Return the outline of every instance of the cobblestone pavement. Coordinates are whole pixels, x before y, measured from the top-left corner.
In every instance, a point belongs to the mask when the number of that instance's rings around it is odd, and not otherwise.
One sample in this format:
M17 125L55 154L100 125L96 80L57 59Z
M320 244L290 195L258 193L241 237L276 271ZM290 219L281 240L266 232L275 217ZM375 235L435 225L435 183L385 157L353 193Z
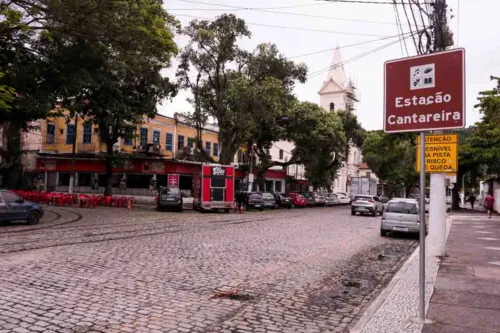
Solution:
M177 213L101 208L91 210L48 207L44 220L37 226L12 225L0 227L0 333L13 332L110 332L346 332L370 301L390 279L416 246L417 240L405 237L383 238L379 236L379 218L350 215L349 207L265 211L240 215L226 214Z

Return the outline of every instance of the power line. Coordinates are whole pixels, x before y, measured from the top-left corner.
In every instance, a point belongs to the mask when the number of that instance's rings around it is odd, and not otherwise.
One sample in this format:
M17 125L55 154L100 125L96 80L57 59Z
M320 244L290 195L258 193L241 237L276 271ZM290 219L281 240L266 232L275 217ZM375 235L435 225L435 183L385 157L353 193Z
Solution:
M313 32L317 32L335 34L341 34L357 36L383 37L388 37L390 36L384 35L358 33L339 31L321 30L296 27L285 26L271 25L266 24L256 23L245 22L246 24L251 25L267 27L294 30ZM194 18L213 21L217 19L214 18L209 18L196 16L179 14L175 16Z
M372 1L354 0L323 0L321 1L332 2L346 3L357 4L386 4L391 5L394 3L387 1ZM431 4L428 2L424 2L424 4Z
M212 6L221 6L226 7L233 8L236 10L256 10L279 9L284 9L304 7L319 6L324 5L328 5L328 3L326 2L318 2L309 4L295 5L286 6L270 7L258 7L254 8L248 7L242 7L222 4L218 4L198 1L190 0L178 0L176 1L189 3L202 4ZM177 10L200 10L198 9L174 9ZM219 10L217 9L202 9L205 10Z
M343 61L342 63L327 67L323 69L310 73L307 78L309 79L317 76L327 72L332 69L334 69L364 57L383 49L395 44L399 42L399 40L395 40L397 41L394 41L376 48ZM413 35L409 35L403 38L408 38L412 36Z
M403 43L405 48L407 56L409 56L408 49L406 43L406 41L403 37L402 39L403 33L403 29L402 27L398 9L397 7L396 0L394 0L394 7L396 19L396 23L398 24L398 33L401 32L400 39L400 43L402 55L404 56L403 49Z
M407 13L406 6L406 5L404 1L405 0L401 0L401 4L402 3L405 16L409 25L410 32L413 34L412 28L411 27L411 23ZM415 48L419 54L420 51L419 51L414 35L412 38L412 39L414 43ZM411 3L410 6L411 8Z
M339 49L344 49L350 47L362 45L371 43L388 39L397 37L401 37L400 38L404 35L409 34L409 32L406 33L390 36L361 42L347 45L343 46L338 46ZM313 52L294 56L290 57L287 57L287 59L290 59L302 57L327 52L335 50L337 47L333 48L331 48Z
M226 7L223 9L215 9L195 8L197 9L190 8L186 8L166 9L169 11L189 11L194 10L227 11L240 11L245 10L265 12L277 14L306 17L334 20L348 21L374 24L393 25L395 24L391 22L375 21L347 18L333 17L300 13L280 12L281 11L269 10L279 8L281 7L270 8L239 7L241 6L226 5L217 3L212 3L190 0L177 0L179 1L191 3L202 4L212 6ZM329 3L320 3L324 5Z

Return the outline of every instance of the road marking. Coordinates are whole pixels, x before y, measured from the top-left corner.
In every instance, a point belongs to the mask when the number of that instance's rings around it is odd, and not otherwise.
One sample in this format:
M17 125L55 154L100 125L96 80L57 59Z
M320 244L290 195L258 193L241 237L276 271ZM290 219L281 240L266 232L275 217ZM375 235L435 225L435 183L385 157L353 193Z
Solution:
M487 231L475 231L475 233L484 234L490 234L493 232Z
M500 240L499 238L491 238L486 237L482 238L477 238L481 240L495 241Z
M488 227L485 226L479 226L473 225L473 228L483 229Z
M500 251L500 247L484 247L484 249L491 250Z
M489 264L497 265L500 266L500 262L489 262Z

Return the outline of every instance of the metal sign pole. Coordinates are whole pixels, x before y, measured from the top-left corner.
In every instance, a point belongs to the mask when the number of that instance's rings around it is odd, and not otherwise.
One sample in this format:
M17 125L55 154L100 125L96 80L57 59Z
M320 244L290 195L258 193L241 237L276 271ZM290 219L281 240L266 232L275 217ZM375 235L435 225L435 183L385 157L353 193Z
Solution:
M425 249L426 227L425 204L425 192L426 181L425 174L425 132L421 132L420 135L420 236L419 234L420 242L420 263L419 286L419 316L421 320L425 321Z

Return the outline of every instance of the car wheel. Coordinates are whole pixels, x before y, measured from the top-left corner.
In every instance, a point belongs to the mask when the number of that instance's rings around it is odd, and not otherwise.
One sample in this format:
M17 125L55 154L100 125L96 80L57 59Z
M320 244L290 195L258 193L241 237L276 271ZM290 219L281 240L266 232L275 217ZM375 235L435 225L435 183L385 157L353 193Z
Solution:
M355 210L351 209L351 215L354 215L352 216L356 215L356 214Z
M288 209L291 209L293 205L288 205Z
M293 204L289 207L291 208L295 208L296 207L295 204Z
M225 214L226 213L229 213L230 211L230 209L224 209Z
M34 225L39 223L40 219L40 213L36 212L31 212L28 217L27 222L30 225Z
M261 213L264 209L265 208L260 208Z
M380 229L380 235L383 237L385 237L389 234L387 232L382 229Z
M373 217L377 216L378 212L376 208L372 213L372 216L375 216Z
M178 212L183 212L183 207L181 207L183 206L179 207Z
M0 221L0 225L7 225L11 223L11 221Z

